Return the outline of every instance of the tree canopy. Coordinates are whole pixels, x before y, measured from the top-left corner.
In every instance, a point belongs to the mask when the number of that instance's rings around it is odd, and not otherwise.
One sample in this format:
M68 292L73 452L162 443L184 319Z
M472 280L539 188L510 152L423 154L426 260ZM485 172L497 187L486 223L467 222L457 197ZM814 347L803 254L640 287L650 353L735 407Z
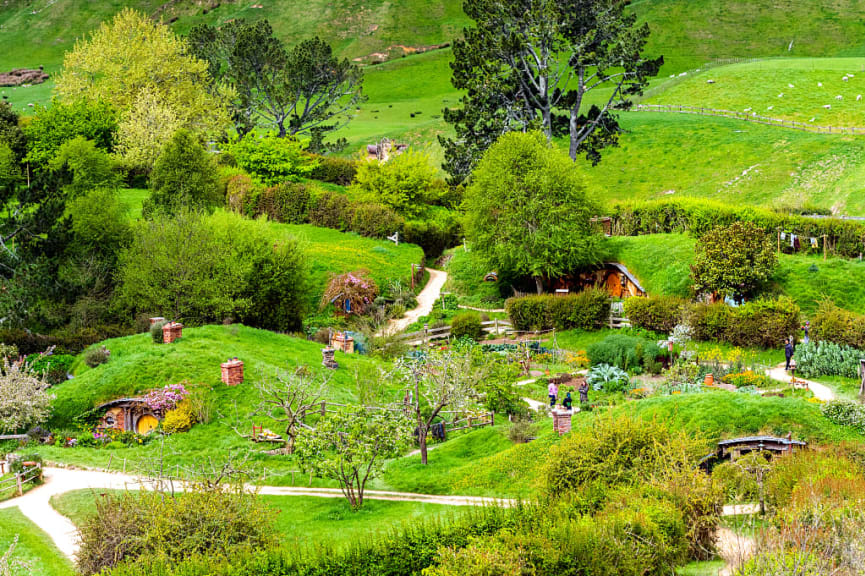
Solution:
M543 279L572 272L599 261L600 238L593 229L590 219L597 214L597 207L587 196L582 178L568 157L551 147L541 132L515 133L504 134L486 153L475 171L471 185L467 188L465 199L467 235L474 249L482 253L491 269L508 274L534 277L539 292L543 291Z
M224 86L212 86L207 63L191 54L185 41L177 36L166 26L152 21L144 15L131 9L125 9L116 15L112 22L103 24L86 39L79 40L73 49L65 55L63 68L56 81L56 88L63 101L72 102L81 99L107 102L120 114L119 152L136 167L149 169L155 159L154 150L158 150L179 127L187 128L203 139L211 139L220 135L229 122L226 101L233 92ZM142 131L142 120L148 129Z
M179 130L164 147L151 172L149 184L151 192L144 206L145 216L157 212L172 214L183 208L192 209L213 209L221 201L213 161L192 133L186 130Z
M600 150L617 143L618 123L612 110L630 105L626 97L639 93L663 63L663 58L647 59L641 56L649 34L648 25L637 25L636 15L624 13L628 0L586 0L576 3L565 0L519 0L508 2L492 0L472 0L464 3L464 10L476 25L464 30L462 39L455 40L452 84L465 92L459 109L445 109L445 119L455 126L456 138L439 137L446 153L445 168L457 182L467 177L481 155L502 133L540 128L550 138L557 136L568 136L570 158L582 153L595 164L600 160ZM596 89L604 91L604 96L589 103L585 95Z

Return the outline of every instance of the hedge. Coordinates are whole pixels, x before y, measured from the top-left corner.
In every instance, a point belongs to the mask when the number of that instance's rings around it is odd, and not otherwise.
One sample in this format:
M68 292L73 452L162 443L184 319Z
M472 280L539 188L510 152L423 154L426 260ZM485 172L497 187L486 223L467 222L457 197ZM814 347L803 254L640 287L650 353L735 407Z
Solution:
M732 307L723 303L710 304L700 303L692 305L687 312L687 319L695 339L701 341L716 341L728 343L735 346L772 348L781 347L785 338L796 333L800 325L800 310L798 305L789 297L783 297L776 300L755 300L738 307Z
M343 186L347 186L351 184L355 176L357 169L357 163L349 159L331 156L327 156L311 155L317 160L317 164L308 176L312 179L339 185Z
M833 253L849 258L858 257L860 253L865 252L865 226L860 222L835 218L810 218L798 215L781 213L761 208L735 206L714 201L681 198L639 202L621 203L614 206L611 214L613 234L629 236L660 233L689 232L698 237L715 227L741 221L751 221L773 235L780 230L793 233L804 238L826 236L830 237L830 246L834 244ZM803 250L811 250L809 242L801 242ZM822 239L817 250L823 251ZM781 245L789 250L789 242Z
M827 341L860 349L865 349L865 316L838 307L830 300L825 300L818 305L818 310L812 321L811 337L815 340L822 341Z
M592 330L601 328L606 324L609 318L610 309L608 292L598 289L589 289L579 293L565 296L541 295L508 299L504 305L514 327L520 331L545 330L549 329L566 330L571 329Z
M636 297L627 299L624 304L625 314L633 326L655 332L670 334L676 325L680 323L687 303L685 299L674 296L652 296L643 298Z

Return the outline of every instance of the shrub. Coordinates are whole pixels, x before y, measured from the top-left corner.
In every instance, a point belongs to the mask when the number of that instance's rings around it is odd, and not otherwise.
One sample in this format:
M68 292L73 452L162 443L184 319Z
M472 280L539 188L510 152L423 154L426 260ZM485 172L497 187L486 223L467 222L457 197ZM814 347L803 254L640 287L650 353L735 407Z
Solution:
M827 341L808 342L797 345L794 356L798 373L806 377L829 376L835 375L852 378L857 378L859 374L860 359L865 357L865 353L857 349Z
M331 275L320 303L320 308L324 309L330 306L335 306L338 310L348 313L363 314L374 301L378 292L378 288L373 280L369 276L369 272L365 270L360 270L337 275Z
M629 378L627 373L623 370L617 367L606 364L599 364L590 368L586 378L589 385L595 390L601 390L611 393L623 391L629 385Z
M765 388L770 386L772 382L768 377L763 374L758 373L751 370L747 370L742 372L728 374L722 377L722 381L728 384L735 386L736 388L751 387Z
M449 222L445 225L434 221L406 221L403 227L401 237L406 242L420 246L427 258L438 258L448 248L456 243L461 233L461 229L458 223L454 221Z
M734 223L728 226L719 226L704 234L698 241L695 248L695 260L691 268L695 293L715 293L725 297L749 296L768 281L777 262L774 241L774 234L769 234L755 224L746 221Z
M110 356L110 351L104 346L89 349L85 352L84 359L85 363L88 367L93 368L107 362Z
M761 467L769 464L762 452L751 452L734 461L723 462L712 469L712 477L716 480L723 490L727 501L734 502L755 502L759 496L759 486L754 474L748 472L747 468L757 465Z
M234 175L227 180L225 188L225 199L228 209L234 212L248 215L252 215L251 205L255 202L252 202L257 186L248 174L243 173Z
M151 325L149 330L153 343L160 344L164 343L163 328L167 322L156 322Z
M657 367L656 359L663 354L655 342L646 339L620 334L612 334L601 341L591 344L586 351L588 358L593 365L604 364L615 366L624 370L639 369L645 366Z
M852 402L839 400L827 402L827 403L821 406L821 410L826 417L836 424L853 427L863 434L865 434L865 406Z
M409 149L384 163L376 161L362 163L358 165L352 190L365 202L380 203L406 216L417 216L424 205L430 203L436 184L436 169L432 164L428 153Z
M180 433L188 431L197 421L196 415L192 408L191 403L187 400L180 403L173 409L166 412L162 424L163 431L168 434Z
M464 312L454 316L451 322L451 337L457 339L464 337L469 337L476 341L480 341L483 337L484 333L480 317L476 312Z
M464 548L450 548L444 547L439 550L436 560L437 564L423 570L423 576L488 576L492 575L511 576L520 576L524 574L531 574L527 555L522 549L507 545L496 539L476 539Z
M821 302L812 323L811 337L815 340L824 340L840 344L845 344L854 348L865 349L865 315L857 314L838 307L832 301L827 299Z
M731 307L723 303L709 304L700 303L691 306L688 312L688 323L692 329L694 339L701 341L717 341L729 343L735 346L771 348L780 346L786 337L796 333L800 325L800 308L791 298L783 297L776 300L755 300L738 307Z
M279 138L276 134L270 133L263 137L258 136L253 130L247 134L240 140L226 146L226 150L235 157L238 165L260 182L269 186L277 185L286 181L296 181L301 177L308 176L317 164L317 160L303 152L301 143L293 138Z
M308 175L309 178L316 180L344 186L350 185L354 179L357 169L357 162L349 159L333 156L315 156L317 164Z
M257 205L255 209L255 215L266 215L270 220L287 223L302 224L307 222L309 210L313 198L310 185L288 182L264 189L257 197Z
M162 150L152 170L149 181L150 195L144 205L143 209L145 216L158 213L173 214L184 208L201 209L212 209L220 203L218 182L214 163L195 135L187 130L180 130L171 139Z
M377 238L382 238L393 234L401 229L403 225L403 220L396 212L384 205L372 203L362 203L353 205L353 212L350 225L350 230L366 237Z
M75 356L62 354L42 353L44 354L32 354L25 359L25 363L30 371L44 378L49 385L55 385L66 381L70 369L75 360Z
M505 306L512 323L517 330L525 331L551 329L564 330L572 329L593 330L601 328L609 319L609 296L604 290L590 289L576 294L564 296L542 295L508 299Z
M681 319L686 303L684 299L674 296L652 296L644 298L630 298L624 301L624 311L633 326L656 332L670 334Z
M337 192L323 191L313 201L309 211L309 221L312 225L345 231L349 228L352 218L352 210L350 202L346 195Z

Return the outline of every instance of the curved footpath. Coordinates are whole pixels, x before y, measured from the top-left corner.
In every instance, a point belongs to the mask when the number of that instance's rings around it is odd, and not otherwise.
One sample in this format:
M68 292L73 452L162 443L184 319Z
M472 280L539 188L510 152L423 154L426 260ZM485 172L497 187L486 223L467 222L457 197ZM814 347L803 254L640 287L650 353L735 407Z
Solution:
M833 390L826 385L796 377L796 381L805 382L816 398L825 402L835 400L836 396ZM774 380L788 384L790 383L791 377L784 368L784 363L779 365L767 371L767 375Z
M417 307L409 311L400 319L391 320L383 329L379 331L379 335L393 335L403 331L420 317L429 315L433 308L435 301L440 297L441 291L447 279L447 273L443 271L426 268L430 275L429 279L426 285L416 298L417 302Z

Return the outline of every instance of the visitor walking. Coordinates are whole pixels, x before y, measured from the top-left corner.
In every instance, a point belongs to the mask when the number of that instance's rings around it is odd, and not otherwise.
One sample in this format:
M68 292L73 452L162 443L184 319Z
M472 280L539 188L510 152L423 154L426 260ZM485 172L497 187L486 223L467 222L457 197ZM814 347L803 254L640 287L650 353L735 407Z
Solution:
M787 338L785 341L785 359L786 357L785 371L789 371L792 357L794 353L794 349L791 338Z
M562 406L568 410L572 410L572 400L571 393L569 390L562 402Z
M806 343L805 344L809 343L810 321L806 321L803 327L801 328L804 330L804 334L803 343Z
M550 382L548 386L548 393L550 400L550 407L554 407L556 402L558 391L558 387L556 383Z

